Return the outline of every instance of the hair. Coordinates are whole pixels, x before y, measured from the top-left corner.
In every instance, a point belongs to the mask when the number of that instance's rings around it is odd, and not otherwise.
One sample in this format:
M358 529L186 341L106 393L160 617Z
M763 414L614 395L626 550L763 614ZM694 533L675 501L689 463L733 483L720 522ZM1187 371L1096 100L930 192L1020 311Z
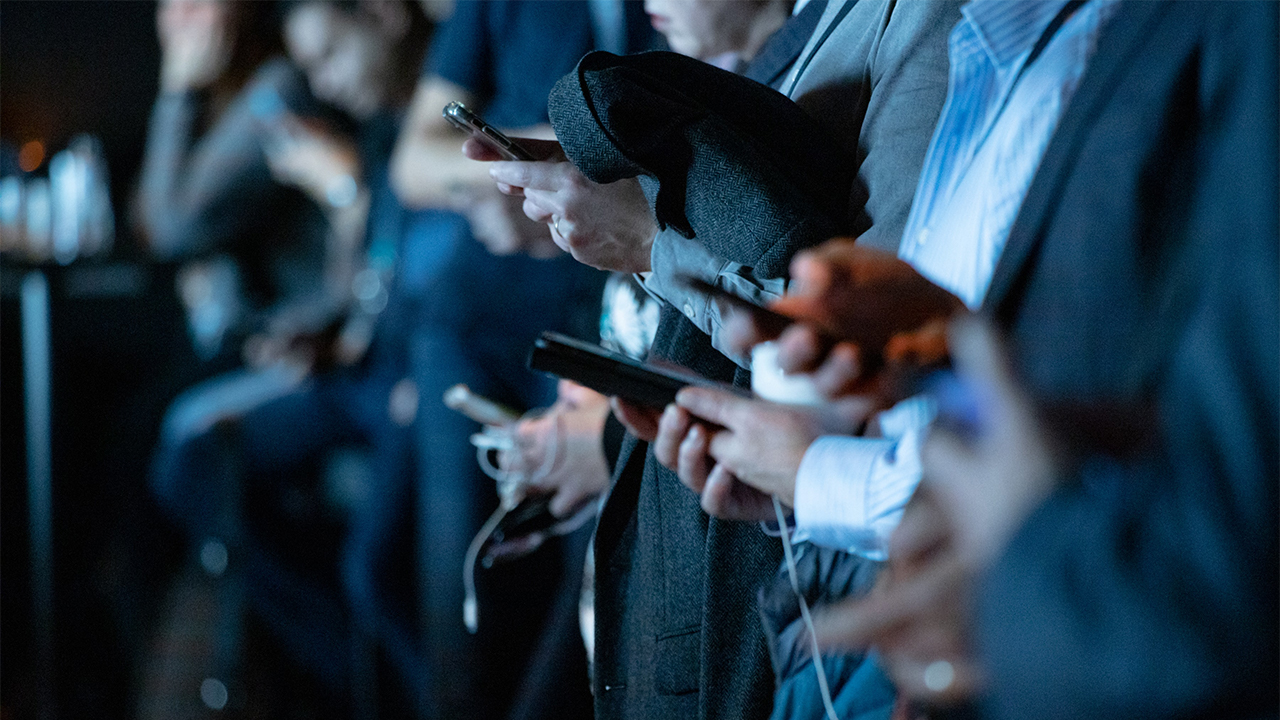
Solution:
M399 1L410 21L404 35L393 49L393 66L396 70L396 77L391 79L391 94L396 102L407 103L411 99L435 24L423 12L418 2L414 0L288 0L284 3L280 14L281 26L290 13L309 4L323 4L363 21L376 21L369 7L369 3Z
M222 107L242 89L262 63L271 57L283 54L282 21L277 0L256 0L251 2L232 0L224 0L229 10L229 24L228 31L231 38L231 55L227 68L213 84L210 90L215 106Z

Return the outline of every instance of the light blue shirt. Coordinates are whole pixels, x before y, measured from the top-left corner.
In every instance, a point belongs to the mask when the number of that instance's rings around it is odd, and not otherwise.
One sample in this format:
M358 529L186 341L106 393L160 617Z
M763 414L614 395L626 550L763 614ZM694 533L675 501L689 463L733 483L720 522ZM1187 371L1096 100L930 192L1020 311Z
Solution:
M958 296L973 310L981 306L1015 218L1062 115L1079 84L1101 28L1117 7L1116 0L1094 0L1081 6L1059 30L1032 66L1025 65L1039 38L1065 5L1065 0L975 0L962 8L963 20L954 28L949 41L950 72L948 97L926 157L899 254L925 276Z
M925 276L958 296L971 308L980 308L1014 221L1057 126L1079 84L1103 26L1117 8L1117 0L1092 0L1074 11L1031 65L1026 64L1041 36L1065 6L1066 0L975 0L962 7L963 18L949 36L949 93L925 159L899 255ZM918 451L933 414L928 407L905 405L881 418L886 438L833 437L820 439L807 451L797 477L795 517L798 531L814 543L851 550L879 560L886 557L888 540L921 476Z

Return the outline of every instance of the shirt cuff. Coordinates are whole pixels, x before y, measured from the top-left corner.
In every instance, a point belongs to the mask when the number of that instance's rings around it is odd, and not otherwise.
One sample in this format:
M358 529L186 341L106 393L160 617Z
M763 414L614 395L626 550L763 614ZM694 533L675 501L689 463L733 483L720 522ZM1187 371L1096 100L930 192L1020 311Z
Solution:
M816 544L841 549L881 561L887 558L888 540L901 518L902 511L921 480L920 446L936 411L933 400L914 396L882 414L878 418L886 438L832 436L819 438L807 450L797 473L794 510L798 534Z
M715 299L689 288L682 280L686 277L694 277L723 288L754 303L763 304L782 295L785 289L785 279L756 277L751 268L714 255L699 241L687 238L668 228L655 235L651 253L651 272L638 278L651 296L672 305L702 331L710 336L712 346L744 369L750 369L751 361L749 354L735 353L728 348L722 333L723 324L732 307L722 299Z
M828 436L817 439L806 452L799 467L796 480L794 514L798 534L816 544L861 554L877 561L886 558L886 544L871 527L868 496L875 472L883 457L893 452L895 441L888 439L874 439L839 436Z
M641 277L641 282L650 294L670 304L681 312L702 331L710 335L712 331L710 298L687 287L680 278L692 276L713 284L726 261L713 255L699 242L685 238L674 230L666 229L658 232L654 239L651 252L651 272Z
M920 483L920 446L937 411L937 403L927 396L914 396L877 415L884 437L876 438L838 436L818 438L807 450L796 474L795 515L797 535L822 546L834 547L882 561L888 558L888 540L902 517L902 511Z

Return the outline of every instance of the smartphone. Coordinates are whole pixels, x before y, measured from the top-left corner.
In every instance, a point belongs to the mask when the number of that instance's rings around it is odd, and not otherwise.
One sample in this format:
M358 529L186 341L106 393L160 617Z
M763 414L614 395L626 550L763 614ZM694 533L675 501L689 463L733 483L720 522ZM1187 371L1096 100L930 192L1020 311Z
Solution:
M652 408L661 409L673 402L680 389L690 385L710 385L714 383L691 371L655 366L558 333L545 332L535 342L528 364L531 369L548 373L571 380L608 396L617 396L629 401Z
M467 108L460 102L451 102L443 110L443 117L456 127L462 130L494 150L508 160L519 161L532 161L537 159L503 133L487 123L478 115Z
M785 328L794 323L795 319L765 307L697 277L689 275L677 276L676 281L697 293L727 302L731 306L738 310L750 313L758 327L767 334L776 336L781 334Z
M466 384L458 384L449 388L443 395L443 402L446 406L463 414L477 422L488 425L508 425L521 419L519 413L494 401L472 392Z

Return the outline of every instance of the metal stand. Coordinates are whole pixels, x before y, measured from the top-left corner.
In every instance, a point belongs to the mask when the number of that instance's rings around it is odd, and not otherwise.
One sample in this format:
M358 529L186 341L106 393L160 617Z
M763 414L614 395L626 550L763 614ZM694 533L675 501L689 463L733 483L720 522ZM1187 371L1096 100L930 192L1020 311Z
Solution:
M37 713L42 720L52 720L56 717L55 700L52 515L50 299L48 282L43 272L33 271L24 277L21 287L21 317L24 370L29 527L31 566L33 629L35 656Z

